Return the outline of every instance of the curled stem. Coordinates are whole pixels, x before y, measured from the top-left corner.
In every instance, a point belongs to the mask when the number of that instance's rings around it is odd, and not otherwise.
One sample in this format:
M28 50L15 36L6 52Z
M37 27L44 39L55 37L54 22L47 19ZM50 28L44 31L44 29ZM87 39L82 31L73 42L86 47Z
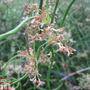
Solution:
M14 59L20 55L15 55L17 56L12 57L6 64L2 72L2 78L4 79L5 70L9 63Z
M66 10L62 21L61 20L60 28L62 28L67 15L71 7L75 1L76 0L72 0L68 6Z
M11 35L16 33L24 24L25 26L25 22L26 23L34 18L36 16L32 16L32 17L27 18L20 23L17 27L12 30L0 35L0 40L1 40Z

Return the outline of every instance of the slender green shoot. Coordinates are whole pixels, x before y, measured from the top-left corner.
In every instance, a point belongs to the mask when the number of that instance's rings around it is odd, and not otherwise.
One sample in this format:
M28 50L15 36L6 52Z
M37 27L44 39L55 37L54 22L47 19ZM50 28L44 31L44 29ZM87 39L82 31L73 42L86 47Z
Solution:
M52 47L51 49L52 55L52 59L50 67L47 74L47 82L49 90L51 90L49 81L50 77L50 72L53 64L54 58L54 51Z
M47 0L47 11L48 13L49 4L49 0Z
M71 7L75 1L76 0L72 0L68 6L66 10L62 21L61 20L60 28L62 28L67 15Z
M0 35L0 40L1 40L9 36L14 34L24 25L29 21L33 19L35 16L34 16L27 18L20 23L17 27L12 30Z
M59 1L60 0L56 0L55 6L51 19L51 25L53 22L56 11Z
M40 0L39 9L42 10L43 0ZM41 14L41 11L39 11L39 14Z
M17 56L12 57L6 64L2 72L2 78L4 79L5 70L9 63L14 59L20 55L15 55Z
M24 76L16 80L14 80L12 81L12 85L18 82L19 82L29 76L29 73L26 73Z

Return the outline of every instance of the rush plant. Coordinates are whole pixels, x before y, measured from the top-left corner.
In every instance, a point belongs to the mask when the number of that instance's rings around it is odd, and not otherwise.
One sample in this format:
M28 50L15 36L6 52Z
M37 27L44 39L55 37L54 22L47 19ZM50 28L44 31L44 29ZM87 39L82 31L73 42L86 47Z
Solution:
M55 0L57 1L54 3L50 0L40 0L40 5L36 4L30 4L26 3L24 6L25 10L23 20L16 28L8 32L1 35L0 36L0 40L1 40L11 35L16 33L23 25L26 29L24 33L25 38L27 46L26 50L23 51L21 50L18 51L18 55L17 55L13 57L8 61L3 69L2 76L2 78L4 78L5 72L5 70L10 62L14 59L14 58L19 57L26 61L22 67L23 73L22 72L23 76L20 78L12 80L12 85L15 85L13 84L18 83L17 86L17 87L21 84L18 82L25 78L28 77L29 77L30 81L32 81L34 85L35 83L37 84L37 88L44 85L45 83L45 82L41 80L42 74L41 76L40 72L38 68L39 68L39 64L42 64L48 66L49 69L47 73L47 81L48 89L51 90L49 81L50 75L50 71L54 64L55 64L54 59L54 54L58 52L68 53L66 54L69 56L76 50L69 46L68 47L68 43L72 43L70 41L71 36L69 32L68 34L63 26L64 22L70 8L73 4L75 1L76 0L72 0L68 7L67 8L62 20L59 28L55 28L55 26L57 23L55 21L55 15L56 15L58 11L57 7L58 7L59 0ZM42 44L37 48L36 49L37 43L37 42L41 42ZM54 48L56 45L58 48L56 51Z

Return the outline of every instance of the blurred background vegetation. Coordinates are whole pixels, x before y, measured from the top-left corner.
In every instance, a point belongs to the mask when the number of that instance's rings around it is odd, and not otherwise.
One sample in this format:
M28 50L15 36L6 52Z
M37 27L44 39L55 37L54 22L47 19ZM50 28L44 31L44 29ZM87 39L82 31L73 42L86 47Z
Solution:
M76 0L72 7L71 8L66 18L64 25L65 29L72 34L72 39L76 41L76 43L70 44L72 47L76 49L76 51L73 55L69 57L66 55L61 53L57 53L55 58L56 64L55 64L53 69L54 71L58 71L58 73L51 73L50 80L51 88L54 90L81 90L79 89L83 88L83 90L90 90L90 81L89 81L87 81L87 77L84 76L88 76L88 79L90 80L90 71L87 71L82 74L77 74L71 77L69 81L64 81L61 86L59 81L62 77L63 79L63 75L60 75L59 72L64 74L65 75L69 75L67 74L72 73L85 68L90 67L90 28L90 0ZM23 16L24 8L23 8L25 3L39 3L39 0L0 0L0 34L7 32L14 28L19 24L22 19ZM8 37L3 40L0 41L0 60L4 61L5 62L9 60L12 56L16 55L18 50L24 50L26 47L26 41L23 34L25 30L25 28L21 28L17 33ZM58 7L59 9L56 21L57 25L56 26L57 28L60 24L60 22L62 19L66 9L71 0L59 0L59 4ZM43 66L40 66L40 72L42 75L43 80L46 81L46 73L47 67ZM21 90L34 90L32 89L27 89L33 86L30 81L29 83L28 81L27 87L24 87L23 84L24 83L22 80L22 85L23 89ZM47 85L45 85L44 88L47 88ZM43 90L42 88L39 89ZM77 89L72 89L75 88ZM20 89L15 89L18 90ZM1 75L1 71L0 73ZM81 83L82 82L84 83ZM88 84L85 84L86 83Z

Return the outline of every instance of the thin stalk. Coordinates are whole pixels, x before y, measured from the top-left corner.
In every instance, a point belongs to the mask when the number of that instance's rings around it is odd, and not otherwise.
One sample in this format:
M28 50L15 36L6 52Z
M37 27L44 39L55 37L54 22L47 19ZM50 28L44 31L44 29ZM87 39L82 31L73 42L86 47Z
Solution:
M11 35L16 33L24 24L25 26L25 22L26 23L34 18L36 16L32 16L32 17L27 18L20 23L17 27L12 30L0 35L0 40L1 40Z
M37 61L39 58L41 48L47 43L45 43L40 46L39 47L37 51Z
M40 2L39 9L42 10L43 0L40 0ZM41 14L41 11L39 11L39 14Z
M62 28L67 15L71 7L75 1L76 0L72 0L68 6L66 10L62 21L61 20L60 28Z
M26 79L24 78L28 77L29 73L26 73L24 76L16 80L12 81L12 85L22 80L22 79Z
M50 45L49 44L44 48L43 53L45 53L45 51ZM37 60L38 60L40 55L40 51L38 52L37 53Z
M20 77L20 71L18 71L18 80ZM17 82L20 83L17 85L20 85L20 90L22 90L21 86L21 82ZM21 59L20 57L19 66L21 63Z
M16 78L12 77L7 77L4 79L11 79L16 80Z
M0 75L0 78L4 76L2 75ZM6 77L8 75L3 75Z
M34 56L36 54L35 49L35 42L33 45L34 52Z
M51 45L49 44L44 48L43 53L45 53L45 50Z
M55 52L53 53L56 53L60 50L58 49L53 51Z
M54 57L54 51L52 47L51 49L52 55L52 59L49 70L48 69L47 78L47 82L49 90L51 90L49 81L50 77L50 73L52 65L53 65Z
M62 81L58 87L53 89L54 90L60 90L61 86L62 88L63 83Z
M53 22L56 11L59 1L60 0L56 0L55 6L51 19L51 25Z
M16 87L14 88L17 89L19 87L20 83L18 82Z
M34 83L34 90L36 90L36 87Z
M49 5L49 1L47 0L47 13L48 11Z
M17 56L12 57L6 64L2 72L2 78L4 79L5 70L9 63L14 59L20 55L15 55Z
M28 35L25 35L26 42L28 54L30 55L29 48L28 39Z
M23 86L25 87L30 81L29 78Z

